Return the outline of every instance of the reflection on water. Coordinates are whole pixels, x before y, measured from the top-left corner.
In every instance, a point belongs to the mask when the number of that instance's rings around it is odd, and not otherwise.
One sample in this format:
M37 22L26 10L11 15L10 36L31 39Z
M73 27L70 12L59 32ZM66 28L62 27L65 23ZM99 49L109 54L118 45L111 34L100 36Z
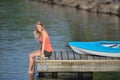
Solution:
M67 12L67 16L70 28L71 39L77 41L86 41L101 40L120 40L120 36L119 33L120 35L119 19L118 17L113 15L99 14L93 13L89 13L85 11L78 11L76 12L75 10L73 11L69 10L70 12ZM74 12L74 13L71 17L71 14L69 13L73 13Z
M35 78L35 74L28 74L28 76L29 80L34 80Z
M6 0L0 0L0 46L0 80L9 80L7 79L14 80L18 79L22 80L26 80L28 79L27 75L28 59L28 55L30 52L39 48L39 43L34 39L32 31L33 31L34 27L34 23L39 20L43 23L50 36L50 37L52 44L54 50L59 49L57 50L69 49L69 47L65 47L69 41L85 41L106 40L118 40L120 41L120 20L117 16L111 15L101 14L91 13L84 11L79 11L75 9L71 8L58 6L54 5L55 6L40 3L36 1L22 0L10 0L12 1ZM11 73L13 74L8 74Z

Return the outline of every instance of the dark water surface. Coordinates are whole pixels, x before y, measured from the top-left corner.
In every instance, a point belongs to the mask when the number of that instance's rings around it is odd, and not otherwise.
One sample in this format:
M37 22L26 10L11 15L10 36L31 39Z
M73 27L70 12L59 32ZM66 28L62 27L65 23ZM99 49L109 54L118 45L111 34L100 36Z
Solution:
M43 23L51 38L52 45L54 50L59 50L68 49L70 48L66 46L68 41L86 41L107 40L115 40L120 41L120 19L116 16L112 15L100 14L91 13L84 11L79 11L75 9L66 7L57 6L53 6L45 4L40 3L36 1L22 0L0 0L0 80L28 80L27 70L28 64L28 55L30 52L39 48L39 44L38 44L37 40L34 39L32 31L33 31L34 27L34 23L39 20ZM101 78L102 74L103 76L104 74L97 73L94 75L95 79ZM113 75L111 72L109 77L108 78L112 80L116 78L116 75L119 75L119 73L115 73L115 77L111 75Z

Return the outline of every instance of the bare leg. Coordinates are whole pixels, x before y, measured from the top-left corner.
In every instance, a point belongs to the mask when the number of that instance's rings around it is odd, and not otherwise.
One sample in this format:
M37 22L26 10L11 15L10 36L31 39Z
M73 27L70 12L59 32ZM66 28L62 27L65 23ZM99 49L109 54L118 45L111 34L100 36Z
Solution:
M35 56L40 56L40 52L42 51L39 50L37 50L29 54L29 64L28 73L33 73L35 71L33 71L34 59Z
M29 58L29 66L28 73L33 73L32 69L33 67L34 62L34 58L30 53Z

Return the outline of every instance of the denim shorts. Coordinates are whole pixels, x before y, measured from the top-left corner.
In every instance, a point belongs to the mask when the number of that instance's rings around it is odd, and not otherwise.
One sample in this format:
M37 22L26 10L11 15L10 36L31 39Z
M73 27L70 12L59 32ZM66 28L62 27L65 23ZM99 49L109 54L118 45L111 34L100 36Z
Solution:
M45 57L50 57L52 54L52 52L44 51Z

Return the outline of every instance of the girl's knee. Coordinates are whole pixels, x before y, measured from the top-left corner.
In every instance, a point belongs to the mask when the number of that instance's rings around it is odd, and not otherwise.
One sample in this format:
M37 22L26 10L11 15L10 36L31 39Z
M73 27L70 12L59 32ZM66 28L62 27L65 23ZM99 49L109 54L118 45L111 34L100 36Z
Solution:
M32 53L30 53L29 56L29 58L33 58L34 57Z

